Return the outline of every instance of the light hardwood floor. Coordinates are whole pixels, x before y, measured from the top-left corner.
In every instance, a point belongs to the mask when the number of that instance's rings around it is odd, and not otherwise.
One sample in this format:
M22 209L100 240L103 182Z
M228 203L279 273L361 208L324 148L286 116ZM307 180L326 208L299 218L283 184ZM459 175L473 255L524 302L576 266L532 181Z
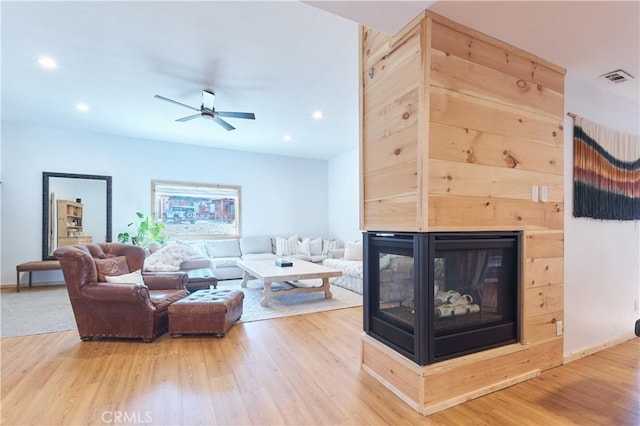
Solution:
M422 417L359 368L359 337L362 327L362 309L351 308L342 310L235 325L225 338L163 336L153 343L122 341L81 342L75 331L2 339L0 343L1 357L1 421L3 425L44 424L340 424L564 425L638 425L640 421L640 392L639 365L640 339L636 338L596 354L545 372L539 377L427 417Z

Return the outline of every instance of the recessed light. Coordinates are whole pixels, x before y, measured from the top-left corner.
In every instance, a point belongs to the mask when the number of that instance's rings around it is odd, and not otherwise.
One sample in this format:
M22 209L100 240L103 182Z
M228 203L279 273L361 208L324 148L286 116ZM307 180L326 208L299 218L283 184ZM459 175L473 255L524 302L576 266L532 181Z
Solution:
M291 135L287 134L286 134L283 136L283 140L288 142L291 141L292 137L291 139Z
M56 69L58 66L57 62L53 59L54 58L44 56L39 58L38 59L38 63L41 67L45 69L52 70Z
M317 120L321 119L323 118L323 114L322 111L317 110L312 113L312 117Z
M75 107L78 111L85 112L89 111L89 106L85 103L79 102L81 103L77 103Z

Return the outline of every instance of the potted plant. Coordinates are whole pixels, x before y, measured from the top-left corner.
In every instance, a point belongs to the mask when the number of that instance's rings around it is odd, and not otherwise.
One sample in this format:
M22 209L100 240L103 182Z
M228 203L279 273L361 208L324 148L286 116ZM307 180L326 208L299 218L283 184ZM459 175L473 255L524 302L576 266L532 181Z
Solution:
M130 242L135 245L146 247L152 242L164 243L162 233L166 226L161 222L155 221L149 216L144 216L141 212L135 212L140 221L137 225L136 232L131 234L128 232L120 232L117 237L119 243L126 243ZM130 227L135 224L133 222L126 225Z

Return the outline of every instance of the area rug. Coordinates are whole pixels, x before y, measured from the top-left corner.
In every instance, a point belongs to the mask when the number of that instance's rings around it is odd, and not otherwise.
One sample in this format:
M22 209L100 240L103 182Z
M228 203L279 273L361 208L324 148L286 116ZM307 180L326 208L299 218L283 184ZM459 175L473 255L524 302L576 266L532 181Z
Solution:
M27 289L19 293L0 293L0 337L3 338L72 330L77 329L66 289L62 287ZM240 280L227 280L219 282L218 288L242 290L245 294L243 305L243 314L239 322L247 322L340 309L362 305L362 295L331 285L332 299L326 299L323 292L315 292L295 295L277 294L271 297L268 308L261 306L263 284L258 281L249 281L247 288L240 289ZM276 284L271 288L278 289L286 288L286 284L282 285ZM305 281L310 286L318 283Z
M324 292L316 292L297 294L276 293L271 296L268 307L263 307L260 303L262 298L263 286L262 282L256 280L248 282L247 288L240 288L240 280L220 281L217 288L241 289L245 294L243 305L243 313L239 322L248 322L290 316L361 306L363 301L362 295L337 286L331 286L332 298L325 298ZM312 286L322 285L320 280L306 280L297 284ZM272 290L282 290L290 287L285 284L277 283L272 285Z
M19 293L0 293L0 337L2 338L71 330L77 329L66 288L59 286L48 288L35 288L23 290Z

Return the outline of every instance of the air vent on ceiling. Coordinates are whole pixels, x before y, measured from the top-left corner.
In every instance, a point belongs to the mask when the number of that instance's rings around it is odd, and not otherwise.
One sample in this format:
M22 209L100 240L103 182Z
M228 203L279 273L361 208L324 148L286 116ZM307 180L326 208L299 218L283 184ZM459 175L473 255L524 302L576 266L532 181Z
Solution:
M621 69L617 69L619 70L612 71L599 76L605 78L614 83L620 83L633 79L634 77L628 73Z

